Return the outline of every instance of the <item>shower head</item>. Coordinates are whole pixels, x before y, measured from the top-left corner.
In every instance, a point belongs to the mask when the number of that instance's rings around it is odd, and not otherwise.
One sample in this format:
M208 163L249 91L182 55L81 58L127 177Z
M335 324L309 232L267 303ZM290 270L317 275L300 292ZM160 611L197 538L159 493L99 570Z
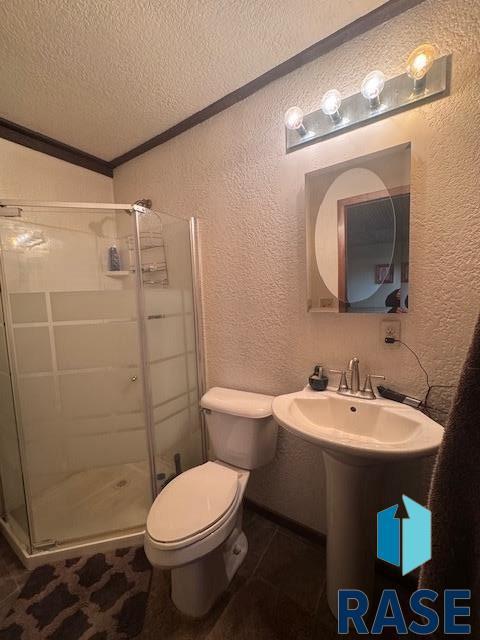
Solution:
M140 199L135 202L128 213L132 213L135 212L143 214L144 213L151 213L152 201L149 199Z
M150 199L142 199L138 200L133 204L141 206L145 208L151 209L152 207L152 200Z

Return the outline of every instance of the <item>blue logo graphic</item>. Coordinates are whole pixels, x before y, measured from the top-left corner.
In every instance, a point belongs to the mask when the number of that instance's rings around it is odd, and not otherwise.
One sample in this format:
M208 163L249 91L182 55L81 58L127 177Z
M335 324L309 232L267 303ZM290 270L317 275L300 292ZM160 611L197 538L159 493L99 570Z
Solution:
M403 495L402 499L408 514L408 518L398 519L396 515L399 505L394 505L377 513L377 557L388 563L402 568L402 575L405 575L431 559L431 512L407 496Z

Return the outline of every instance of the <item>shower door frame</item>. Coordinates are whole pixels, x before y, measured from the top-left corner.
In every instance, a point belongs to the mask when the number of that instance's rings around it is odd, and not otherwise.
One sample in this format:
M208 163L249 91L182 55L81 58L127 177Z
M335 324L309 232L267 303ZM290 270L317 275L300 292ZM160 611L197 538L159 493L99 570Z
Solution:
M22 480L22 489L25 502L25 511L27 523L26 538L26 547L29 554L33 553L32 533L34 529L32 509L31 505L32 501L30 489L30 482L25 473L26 465L25 439L20 409L20 399L18 389L18 382L16 362L14 355L14 334L10 303L8 299L5 269L3 257L3 251L0 244L0 297L3 310L3 317L7 356L10 378L10 385L12 393L13 411ZM1 484L3 512L1 517L8 523L8 513L3 480ZM2 217L0 208L0 218Z
M0 218L20 218L22 207L30 208L97 210L106 210L124 212L132 217L135 251L137 322L139 341L139 368L141 372L148 462L150 473L150 484L152 504L158 494L156 473L154 424L146 326L144 287L141 269L140 225L139 221L141 214L152 213L165 214L189 224L190 253L196 349L197 387L199 398L206 390L206 383L201 276L201 265L198 218L194 217L187 218L170 213L148 208L138 203L130 204L67 202L54 201L50 202L15 199L1 199L0 204ZM26 532L27 542L26 557L22 550L23 542L15 539L11 541L23 562L32 568L38 564L29 560L41 555L45 558L45 551L64 556L65 551L89 544L94 544L110 541L118 541L132 535L131 531L119 532L105 532L91 538L65 541L54 541L53 545L35 544L35 523L32 511L32 500L30 486L30 479L26 471L25 439L21 415L16 362L12 351L14 343L12 315L7 293L7 286L4 261L0 250L0 295L3 305L6 340L13 398L16 432L19 448L19 453L28 530ZM205 423L203 413L199 409L202 461L207 461L207 441ZM19 215L1 214L4 207L18 207ZM0 485L2 493L1 497L7 514L3 486ZM12 537L9 531L8 537Z
M199 218L192 216L189 220L191 265L192 273L192 281L194 324L195 331L196 351L197 384L199 399L207 392L205 334L202 283L202 271L201 267L202 263L200 237L200 222ZM206 426L204 411L198 406L200 421L202 452L202 457L204 463L208 460L208 434Z

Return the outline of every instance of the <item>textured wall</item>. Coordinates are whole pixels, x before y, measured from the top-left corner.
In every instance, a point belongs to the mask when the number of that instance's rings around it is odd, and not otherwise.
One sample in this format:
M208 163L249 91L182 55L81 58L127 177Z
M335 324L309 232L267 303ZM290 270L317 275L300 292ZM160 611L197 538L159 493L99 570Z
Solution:
M113 202L113 182L110 178L5 140L0 139L0 198L21 198L34 200L55 201L108 202Z
M387 375L389 384L418 395L426 390L418 365L405 349L382 346L379 336L380 317L319 314L306 314L304 173L407 141L412 141L411 266L411 313L402 318L402 337L418 351L436 384L457 380L478 309L480 224L478 183L480 114L478 96L480 89L479 46L480 4L469 0L428 0L416 8L293 73L191 131L117 169L114 181L116 200L152 197L156 208L187 216L193 214L201 217L207 353L209 384L277 394L302 388L315 361L339 368L355 353L360 357L362 369ZM437 41L442 53L454 52L452 96L287 155L284 150L283 112L294 103L308 112L317 108L323 91L334 85L346 95L356 92L365 73L379 66L389 76L403 72L405 57L413 47L425 40ZM276 463L254 473L249 488L250 497L305 524L324 530L324 483L320 450L282 432ZM414 494L420 490L423 469L413 464L407 470L411 488L404 475L389 469L389 486Z

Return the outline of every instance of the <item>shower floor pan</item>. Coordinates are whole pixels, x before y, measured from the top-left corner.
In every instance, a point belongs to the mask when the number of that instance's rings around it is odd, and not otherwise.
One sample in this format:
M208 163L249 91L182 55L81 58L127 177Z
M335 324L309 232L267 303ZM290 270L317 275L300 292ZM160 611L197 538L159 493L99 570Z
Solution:
M30 569L45 563L65 559L75 554L88 554L136 544L142 544L145 522L151 503L149 470L147 463L130 463L108 467L91 469L75 473L32 498L33 530L35 543L33 553L29 553L17 536L13 524L0 520L0 526L22 563ZM165 469L169 474L172 469Z

